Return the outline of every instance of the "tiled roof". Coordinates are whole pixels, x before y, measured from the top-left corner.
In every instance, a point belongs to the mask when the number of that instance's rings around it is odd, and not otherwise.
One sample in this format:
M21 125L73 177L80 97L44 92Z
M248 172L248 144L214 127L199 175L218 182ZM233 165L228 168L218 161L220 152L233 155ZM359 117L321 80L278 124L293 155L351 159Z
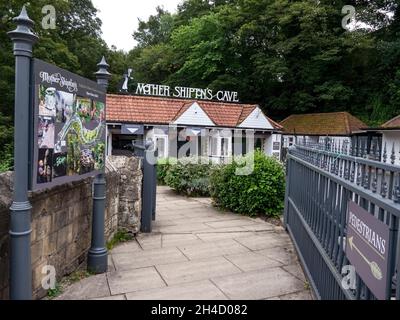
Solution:
M386 129L399 128L400 128L400 115L396 117L383 124L382 127Z
M366 124L357 118L346 112L338 112L334 113L317 113L313 114L291 115L280 123L284 128L284 133L292 134L311 135L349 135L366 127Z
M171 124L178 118L196 101L204 111L215 124L216 126L227 127L236 127L246 119L258 105L225 103L220 102L202 101L153 97L126 95L121 95L109 94L107 97L107 122L114 122L142 123L151 124ZM280 125L268 118L272 125L277 129L281 129Z

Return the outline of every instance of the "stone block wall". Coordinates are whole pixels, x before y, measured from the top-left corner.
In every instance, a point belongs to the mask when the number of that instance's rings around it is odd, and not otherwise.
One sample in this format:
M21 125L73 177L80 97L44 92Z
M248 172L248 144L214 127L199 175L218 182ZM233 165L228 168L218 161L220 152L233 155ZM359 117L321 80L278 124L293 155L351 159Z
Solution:
M32 225L31 244L33 293L35 298L40 298L46 295L46 291L42 289L41 282L43 277L42 270L44 266L51 265L55 267L58 280L74 271L85 263L91 239L92 199L92 178L68 184L30 194L30 199L32 206ZM140 229L141 183L142 176L140 168L140 160L132 158L117 157L110 162L108 160L106 177L107 185L105 221L105 228L106 240L110 240L120 226L136 232ZM0 174L0 299L8 299L9 259L9 210L12 200L12 172ZM114 161L121 165L120 169L112 165ZM135 200L128 199L131 195Z
M119 182L119 200L118 219L119 227L124 228L131 232L136 233L140 231L141 209L142 176L141 168L142 164L140 159L132 157L114 156L109 156L108 158L110 163L119 174L120 179Z

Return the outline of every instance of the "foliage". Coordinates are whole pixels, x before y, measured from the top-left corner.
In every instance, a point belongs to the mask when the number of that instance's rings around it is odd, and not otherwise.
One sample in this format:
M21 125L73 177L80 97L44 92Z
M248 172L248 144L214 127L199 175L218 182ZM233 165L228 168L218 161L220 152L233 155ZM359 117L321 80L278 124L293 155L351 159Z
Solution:
M107 248L109 251L111 250L117 245L121 243L127 242L132 240L133 238L132 234L129 233L124 230L120 230L116 232L116 233L113 237L108 243L107 241Z
M14 114L14 58L12 50L12 44L6 33L16 28L12 18L18 15L24 3L30 17L35 23L34 31L40 36L39 40L34 46L34 56L68 70L94 80L94 72L98 69L97 64L104 54L110 65L110 71L113 75L110 84L110 90L116 90L116 85L126 68L126 54L113 48L108 48L101 36L101 22L97 15L97 11L90 0L55 0L50 3L56 8L56 30L40 28L43 17L42 7L49 4L47 0L39 0L27 2L22 0L0 1L0 128L0 171L12 167L13 120Z
M170 164L165 177L166 184L179 193L185 194L189 196L209 196L209 178L211 170L213 166L208 158L194 157L181 158L175 163Z
M399 113L400 90L399 81L400 50L399 31L400 7L395 0L383 1L319 1L299 0L295 1L279 0L185 0L178 7L178 12L173 14L160 10L146 22L142 23L135 37L140 43L127 58L134 70L135 81L209 88L216 90L237 90L242 101L260 104L269 115L279 120L293 113L348 111L372 125L381 124ZM355 6L360 27L350 32L342 28L342 7L349 4ZM168 21L168 29L162 23L163 19ZM383 12L392 12L392 18Z
M61 284L57 282L55 285L55 288L51 289L50 288L47 292L47 296L50 300L55 298L62 294L63 293L63 289Z
M255 151L255 153L242 157L237 158L230 164L216 168L212 172L210 182L210 188L211 194L217 206L225 208L237 213L253 216L260 214L271 216L278 216L282 214L284 201L285 185L285 176L283 167L276 159L266 156L262 151ZM237 169L242 167L244 163L251 164L254 156L254 168L250 175L237 175Z
M157 181L159 185L166 185L166 183L165 179L168 171L173 163L176 163L176 159L170 158L162 158L157 160Z

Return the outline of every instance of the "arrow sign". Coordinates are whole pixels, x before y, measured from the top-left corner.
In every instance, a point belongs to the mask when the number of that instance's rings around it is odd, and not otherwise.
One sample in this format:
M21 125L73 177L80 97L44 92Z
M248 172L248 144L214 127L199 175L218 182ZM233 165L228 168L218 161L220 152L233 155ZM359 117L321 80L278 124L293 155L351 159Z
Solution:
M383 300L389 297L390 288L389 286L391 275L388 275L389 267L388 254L390 250L389 245L389 227L378 219L373 215L352 201L350 201L348 206L346 243L348 243L345 249L347 258L355 268L356 272L377 299Z
M139 130L138 128L127 128L128 131L133 134Z
M350 237L348 240L350 247L351 250L355 249L368 265L370 266L372 275L377 279L380 280L383 278L381 269L380 269L379 265L375 262L370 262L363 254L354 243L354 237Z

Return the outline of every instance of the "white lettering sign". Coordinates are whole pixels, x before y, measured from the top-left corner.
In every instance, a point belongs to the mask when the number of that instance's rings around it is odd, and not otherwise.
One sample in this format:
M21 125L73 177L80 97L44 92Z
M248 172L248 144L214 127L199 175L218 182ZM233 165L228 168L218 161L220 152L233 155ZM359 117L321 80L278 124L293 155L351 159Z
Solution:
M50 75L49 73L41 71L40 74L41 81L46 83L51 84L57 83L60 87L64 88L64 87L70 92L77 92L78 90L77 82L74 82L72 79L68 80L59 73L53 74Z
M176 86L172 91L170 86L163 85L151 84L138 83L136 90L136 94L141 95L146 95L166 97L182 98L187 99L207 100L211 100L215 99L219 101L230 102L239 102L238 96L238 92L224 91L219 91L214 94L213 90L206 88L208 89L193 88Z

